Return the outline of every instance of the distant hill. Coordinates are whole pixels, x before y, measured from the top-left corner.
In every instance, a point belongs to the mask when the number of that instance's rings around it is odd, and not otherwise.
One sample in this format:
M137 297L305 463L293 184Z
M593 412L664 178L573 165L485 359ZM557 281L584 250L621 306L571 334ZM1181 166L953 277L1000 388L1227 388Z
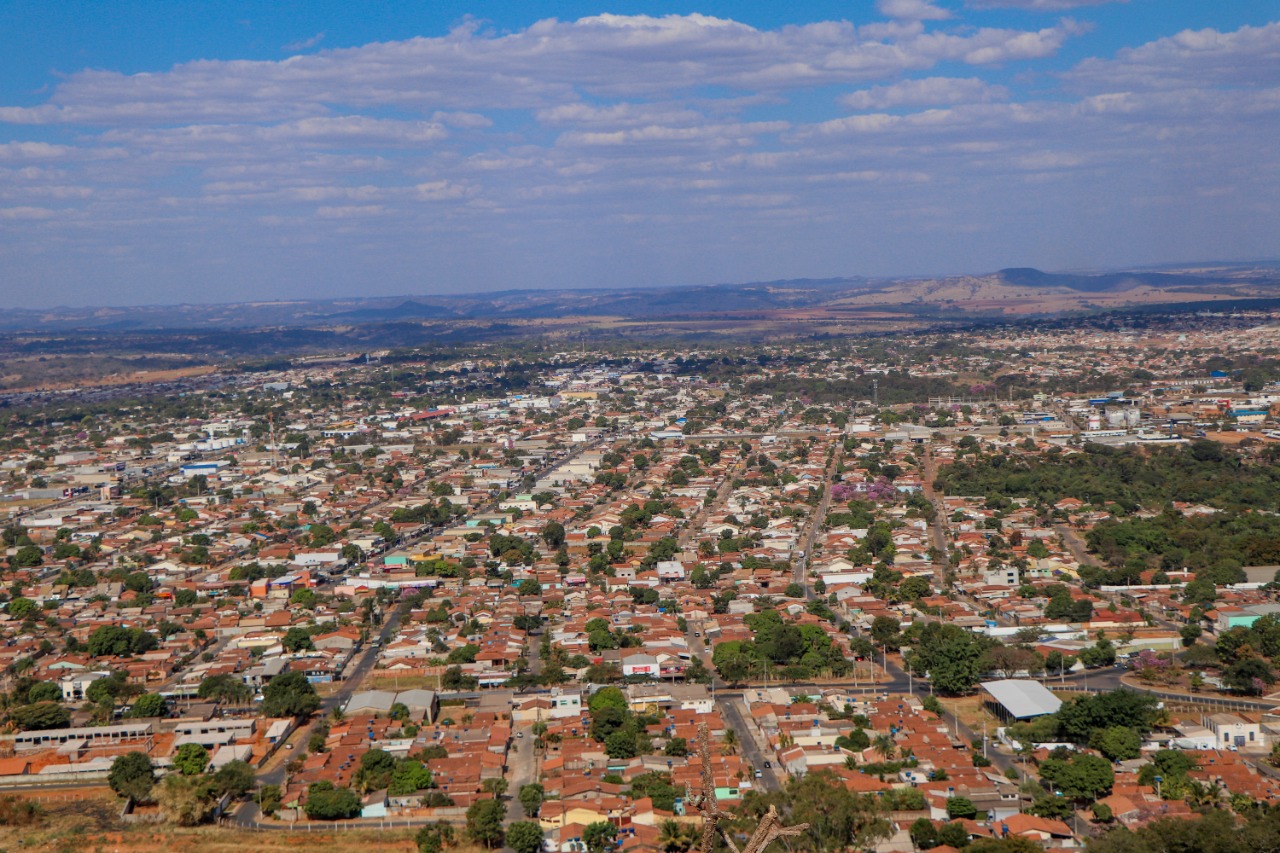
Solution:
M482 325L549 321L558 329L588 319L673 324L694 321L718 323L717 330L731 335L735 323L810 322L854 316L940 317L949 321L1017 315L1051 316L1134 306L1274 298L1280 295L1280 270L1274 264L1217 264L1095 273L1051 273L1032 268L1006 268L993 273L927 278L870 279L857 277L654 287L536 290L271 301L207 305L191 304L34 310L10 309L0 313L0 332L8 335L76 332L121 335L156 332L201 335L237 332L265 341L304 328L314 341L337 329L345 339L357 339L375 327L394 326L409 338L408 328L431 326L433 335L478 334Z
M1049 273L1032 268L1008 268L1000 270L997 274L1005 283L1016 286L1044 288L1060 287L1082 292L1092 293L1126 289L1141 286L1161 288L1204 286L1213 283L1213 279L1194 275L1141 272L1126 272L1090 275L1086 274Z

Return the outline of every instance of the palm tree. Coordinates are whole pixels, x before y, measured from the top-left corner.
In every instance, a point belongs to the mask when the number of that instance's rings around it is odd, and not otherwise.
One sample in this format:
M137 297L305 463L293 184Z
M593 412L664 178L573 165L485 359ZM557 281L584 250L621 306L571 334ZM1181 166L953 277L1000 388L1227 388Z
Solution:
M737 735L735 730L731 728L727 728L722 736L721 741L723 747L722 752L725 754L736 754Z
M886 760L890 760L895 752L896 747L892 736L888 734L880 734L875 737L872 742L873 748Z
M686 853L693 845L694 837L692 827L672 819L666 819L659 824L660 834L658 840L659 847L666 853Z

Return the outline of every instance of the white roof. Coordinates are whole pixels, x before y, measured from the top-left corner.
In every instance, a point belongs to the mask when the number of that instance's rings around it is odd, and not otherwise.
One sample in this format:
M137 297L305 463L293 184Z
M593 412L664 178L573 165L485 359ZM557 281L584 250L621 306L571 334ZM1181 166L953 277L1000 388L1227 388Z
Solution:
M1041 683L1031 680L1018 680L1008 679L981 683L981 687L997 701L1014 719L1022 719L1056 713L1062 705L1061 701Z

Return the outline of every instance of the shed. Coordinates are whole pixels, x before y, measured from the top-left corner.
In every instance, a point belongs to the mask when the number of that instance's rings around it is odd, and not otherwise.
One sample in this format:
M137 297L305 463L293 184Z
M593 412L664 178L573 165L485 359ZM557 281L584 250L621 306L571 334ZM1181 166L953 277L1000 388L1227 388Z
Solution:
M1001 718L1009 721L1030 719L1058 712L1062 704L1061 700L1039 682L1025 679L1008 679L981 683L981 687L991 699L988 703Z

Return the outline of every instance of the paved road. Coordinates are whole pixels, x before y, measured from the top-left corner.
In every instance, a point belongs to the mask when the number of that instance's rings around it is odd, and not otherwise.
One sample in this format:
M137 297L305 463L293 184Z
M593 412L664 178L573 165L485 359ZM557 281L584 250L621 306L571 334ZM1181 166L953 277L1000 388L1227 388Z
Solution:
M746 456L734 465L727 469L717 489L716 494L711 503L701 507L695 515L687 521L678 535L677 540L679 546L682 551L686 549L694 537L700 534L706 518L714 510L719 507L724 507L732 491L733 481L746 466Z
M949 560L949 539L945 504L942 496L937 494L935 484L937 473L936 461L932 455L930 447L926 445L924 451L924 457L921 469L924 496L930 501L934 508L933 517L928 525L931 543L938 555L934 569L949 587L951 583L951 570Z
M738 747L752 769L761 771L762 775L759 779L753 779L753 783L766 790L778 790L782 785L778 767L764 767L766 759L772 764L772 755L764 750L754 736L757 730L755 726L747 722L743 714L740 699L722 694L717 694L716 703L726 724L730 726L735 733Z
M513 726L513 740L508 754L505 778L508 784L507 795L507 807L504 826L526 818L518 798L520 787L538 781L538 761L533 743L532 722Z
M305 743L315 725L326 719L333 709L342 706L360 686L377 661L378 647L371 643L360 652L356 661L349 669L345 680L340 688L332 695L323 699L319 709L308 724L302 726L288 739L291 744ZM274 827L270 824L258 825L260 811L257 802L249 801L241 805L233 814L232 821L238 825L250 828ZM258 785L284 785L288 760L276 760L275 765L257 775ZM383 643L393 634L400 620L400 611L394 608L376 637Z
M811 599L815 597L809 581L807 569L812 560L814 544L819 533L825 525L832 497L832 478L843 456L843 445L838 443L833 452L832 457L824 471L823 492L819 503L809 521L808 529L803 542L803 557L796 560L794 569L795 575L795 582L803 587L806 599Z

